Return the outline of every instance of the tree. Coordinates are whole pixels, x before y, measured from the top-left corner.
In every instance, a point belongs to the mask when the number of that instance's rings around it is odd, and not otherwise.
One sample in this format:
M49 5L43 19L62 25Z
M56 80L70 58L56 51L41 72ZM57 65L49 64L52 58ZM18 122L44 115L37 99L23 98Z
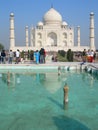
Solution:
M65 51L63 50L59 50L58 53L63 57L65 57Z
M4 49L4 47L0 42L0 51Z
M67 52L67 60L70 61L68 62L73 61L73 53L70 48Z

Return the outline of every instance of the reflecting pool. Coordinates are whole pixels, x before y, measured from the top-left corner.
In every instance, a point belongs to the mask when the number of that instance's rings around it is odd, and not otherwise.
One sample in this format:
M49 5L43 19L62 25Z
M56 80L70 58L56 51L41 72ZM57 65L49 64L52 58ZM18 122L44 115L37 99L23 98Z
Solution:
M64 71L59 75L58 76L58 72L51 70L53 71L39 71L31 72L33 71L21 72L23 71L16 72L8 70L8 71L4 72L0 72L0 130L98 130L98 124L97 126L98 120L98 79L94 77L90 74L84 72L74 71ZM69 102L64 107L63 100L64 96L63 87L66 82L69 87Z

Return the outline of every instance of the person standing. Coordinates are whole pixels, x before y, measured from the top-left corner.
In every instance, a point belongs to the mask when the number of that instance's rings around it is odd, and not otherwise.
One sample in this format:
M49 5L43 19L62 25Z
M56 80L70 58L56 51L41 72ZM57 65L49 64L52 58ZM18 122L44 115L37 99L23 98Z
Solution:
M1 55L1 62L5 64L5 60L6 56L5 50L2 50Z
M40 53L40 63L45 63L45 57L46 53L44 48L41 48Z
M90 49L88 49L87 54L87 61L90 62L91 58L90 60L91 56L91 52Z
M91 50L90 55L90 62L93 62L94 60L94 52L95 51Z
M1 62L1 51L0 53L0 64Z
M94 63L96 59L96 51L94 51L93 60Z
M37 49L35 54L36 64L39 64L39 60L40 54L38 50Z
M20 58L20 53L18 49L17 48L16 55L16 62L18 65Z
M83 62L86 62L87 57L87 53L85 48L82 53L82 58Z
M46 63L45 56L46 58L46 50L44 48L44 63Z
M13 54L12 50L10 50L9 55L9 64L12 64L13 58Z

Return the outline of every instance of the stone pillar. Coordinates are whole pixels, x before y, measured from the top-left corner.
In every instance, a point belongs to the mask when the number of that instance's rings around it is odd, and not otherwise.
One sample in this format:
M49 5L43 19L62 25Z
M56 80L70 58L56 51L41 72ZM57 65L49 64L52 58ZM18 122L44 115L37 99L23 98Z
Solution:
M13 50L15 46L15 35L14 22L14 14L12 12L10 15L10 50Z
M28 26L26 26L25 29L25 34L26 32L25 39L26 37L25 41L26 39L25 43L26 41L26 47L30 46L29 45L29 37L28 30Z
M64 109L68 109L68 96L69 86L68 88L67 84L65 84L63 89L64 93L64 102L63 100L64 105Z
M94 13L92 11L90 14L90 38L89 36L90 40L90 48L91 50L95 50L95 41L94 28Z
M30 32L30 46L33 47L34 47L33 40L33 27L31 27Z
M77 29L77 44L79 48L80 46L80 26L78 26Z

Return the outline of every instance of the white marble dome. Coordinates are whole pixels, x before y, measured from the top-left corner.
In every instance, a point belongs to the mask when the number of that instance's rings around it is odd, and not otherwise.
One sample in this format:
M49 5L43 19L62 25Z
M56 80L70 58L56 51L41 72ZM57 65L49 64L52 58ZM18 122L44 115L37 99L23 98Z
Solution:
M52 8L47 12L46 12L43 18L44 23L47 24L57 24L55 25L60 24L62 23L62 17L58 11L57 11L53 8Z

